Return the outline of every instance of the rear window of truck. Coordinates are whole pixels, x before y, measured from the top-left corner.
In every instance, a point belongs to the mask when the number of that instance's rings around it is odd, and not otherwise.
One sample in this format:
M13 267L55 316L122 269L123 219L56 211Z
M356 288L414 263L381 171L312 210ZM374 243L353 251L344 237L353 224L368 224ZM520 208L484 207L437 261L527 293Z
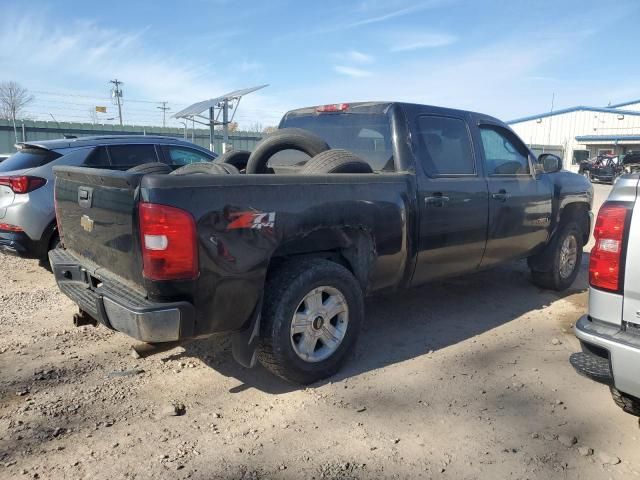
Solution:
M315 115L293 115L286 118L280 128L301 128L312 132L324 139L331 148L339 148L351 151L369 163L374 171L395 171L392 140L388 116L381 114L347 113L330 113ZM298 151L286 151L271 158L270 166L280 166L303 165L309 157Z
M48 163L49 163L62 155L57 152L44 149L35 148L33 149L23 149L10 156L0 164L0 172L6 172L26 169L39 167Z

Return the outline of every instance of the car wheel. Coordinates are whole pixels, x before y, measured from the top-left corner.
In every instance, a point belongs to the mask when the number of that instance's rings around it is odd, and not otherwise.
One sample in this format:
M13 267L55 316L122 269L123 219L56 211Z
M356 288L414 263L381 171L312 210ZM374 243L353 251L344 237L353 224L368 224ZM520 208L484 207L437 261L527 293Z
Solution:
M565 290L573 284L581 266L583 245L582 240L583 236L581 230L575 222L569 222L562 227L546 248L550 249L547 253L551 255L551 270L542 272L532 269L532 279L535 284L543 288L560 291Z
M337 372L353 349L363 320L364 312L362 289L354 276L343 266L324 259L307 259L286 263L271 274L267 280L261 323L261 340L257 358L268 370L288 381L301 384L309 384L333 375Z
M251 174L256 174L273 173L273 170L268 167L268 162L271 157L277 153L284 150L296 150L304 153L311 157L313 157L329 149L329 145L321 138L311 132L297 128L287 128L277 130L265 138L259 143L251 154L247 163L246 173Z
M138 165L127 170L127 172L135 173L154 174L166 174L171 173L172 169L169 165L159 162L151 162L139 165Z
M365 161L356 155L346 150L340 149L331 149L318 154L307 162L300 172L302 174L358 173L373 173L371 166Z
M630 414L636 416L640 417L640 399L626 394L621 392L614 387L610 387L611 394L614 401L621 409Z
M237 169L231 165L208 162L198 162L186 165L185 165L171 172L171 175L176 175L180 176L185 175L203 174L216 175L223 175L233 173L231 170L235 170L235 173L239 173Z

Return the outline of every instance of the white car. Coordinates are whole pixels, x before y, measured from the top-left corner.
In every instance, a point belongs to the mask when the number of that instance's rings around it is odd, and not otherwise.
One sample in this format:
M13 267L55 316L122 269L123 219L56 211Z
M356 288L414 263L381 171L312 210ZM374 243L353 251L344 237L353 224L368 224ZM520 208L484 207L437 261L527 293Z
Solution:
M594 231L595 245L591 253L589 272L589 312L576 323L575 331L582 347L582 352L572 354L570 361L579 373L609 386L615 402L625 411L640 417L640 207L639 194L640 174L632 174L621 177L614 187L608 199L599 212Z

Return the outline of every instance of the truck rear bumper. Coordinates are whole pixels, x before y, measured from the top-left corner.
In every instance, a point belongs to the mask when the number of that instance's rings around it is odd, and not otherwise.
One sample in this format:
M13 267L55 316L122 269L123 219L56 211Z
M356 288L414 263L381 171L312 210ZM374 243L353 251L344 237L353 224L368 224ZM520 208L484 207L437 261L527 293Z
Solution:
M56 249L48 253L56 281L61 291L75 302L81 309L100 323L111 329L124 333L138 340L149 343L172 342L192 337L194 329L194 306L187 302L154 303L123 283L113 279L102 278L83 265L80 260L64 249Z
M583 352L572 355L571 362L578 372L592 379L615 387L620 391L636 397L640 397L640 336L625 331L613 325L606 325L592 321L589 316L585 315L578 320L575 327L575 332L583 347ZM608 369L609 375L606 375Z

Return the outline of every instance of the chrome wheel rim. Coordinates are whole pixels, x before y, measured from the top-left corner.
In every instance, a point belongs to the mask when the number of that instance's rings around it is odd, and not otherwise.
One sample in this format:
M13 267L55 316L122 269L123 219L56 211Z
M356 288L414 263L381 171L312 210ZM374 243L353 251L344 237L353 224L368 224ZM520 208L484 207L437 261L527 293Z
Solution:
M290 332L291 344L297 356L306 362L314 363L322 361L328 358L338 349L346 334L349 320L347 303L343 294L337 289L327 286L320 286L312 290L302 299L292 318Z
M577 260L577 250L578 246L575 236L571 235L564 239L561 249L560 256L560 276L565 279L571 276L575 268Z

